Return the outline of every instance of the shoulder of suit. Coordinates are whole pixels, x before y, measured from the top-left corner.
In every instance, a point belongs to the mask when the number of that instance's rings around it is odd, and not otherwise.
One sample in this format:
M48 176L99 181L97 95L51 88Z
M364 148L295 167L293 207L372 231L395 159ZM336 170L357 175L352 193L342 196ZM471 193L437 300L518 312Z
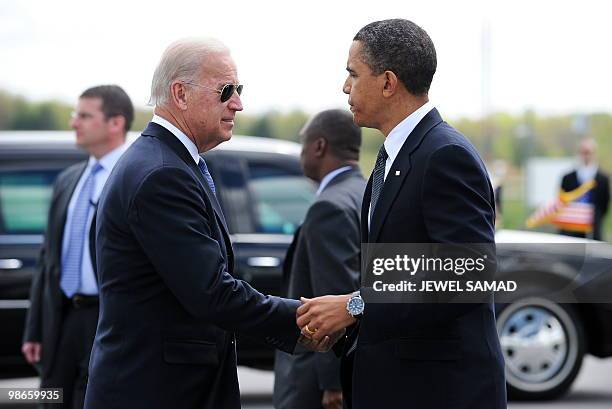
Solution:
M361 202L365 188L365 182L359 190L353 189L350 191L342 192L332 195L325 195L321 194L308 210L303 224L306 225L313 220L318 220L333 217L352 218L356 216L358 217L361 210Z
M144 136L139 138L131 147L129 151L125 153L123 164L120 171L126 171L144 177L155 172L156 170L164 168L180 168L186 170L188 166L171 148L157 138Z
M65 182L72 180L73 176L78 178L83 171L87 165L88 160L84 160L72 165L62 171L58 174L57 179L56 185L61 185Z
M306 214L303 224L307 224L312 219L344 212L345 211L343 203L339 200L332 197L326 196L321 195L315 200L309 208Z
M316 201L328 201L334 203L338 206L343 207L349 206L352 201L351 198L357 197L362 198L364 192L367 184L367 181L362 176L356 177L356 175L344 179L328 186L323 190L317 198Z
M473 146L468 138L458 130L449 124L442 121L431 128L428 133L429 137L425 139L427 143L435 147L442 147L448 145Z

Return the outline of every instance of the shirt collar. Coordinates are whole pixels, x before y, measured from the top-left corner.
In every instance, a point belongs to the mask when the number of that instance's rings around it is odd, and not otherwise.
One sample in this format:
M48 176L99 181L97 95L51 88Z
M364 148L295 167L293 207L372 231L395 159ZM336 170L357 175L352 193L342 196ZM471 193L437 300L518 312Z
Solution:
M426 114L430 112L434 107L432 103L428 101L394 127L387 137L384 143L385 149L388 155L388 159L389 163L393 163L401 148L411 133Z
M97 159L93 156L89 156L88 164L87 166L90 170L97 161L100 164L101 168L110 173L120 158L127 148L127 144L124 143L118 147L109 152L105 155L99 159Z
M197 165L200 159L199 153L197 147L191 139L183 132L178 128L168 121L160 116L154 114L153 119L152 117L151 122L155 123L165 128L173 134L186 148L194 160Z
M332 171L327 174L322 180L316 193L317 197L333 179L340 174L353 168L351 167L353 166L345 166L340 168L339 168Z

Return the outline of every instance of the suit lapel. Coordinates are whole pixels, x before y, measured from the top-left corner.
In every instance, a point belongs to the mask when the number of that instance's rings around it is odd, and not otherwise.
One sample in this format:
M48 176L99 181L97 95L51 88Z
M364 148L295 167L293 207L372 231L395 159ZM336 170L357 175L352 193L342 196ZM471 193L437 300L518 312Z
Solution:
M55 210L55 214L51 216L53 220L59 221L48 239L54 243L56 253L55 255L58 262L58 268L54 272L55 277L59 279L62 255L63 239L67 216L68 209L71 198L80 179L87 166L87 161L83 161L66 182L58 196Z
M389 210L401 188L406 177L409 173L411 169L411 155L420 145L423 139L430 129L443 121L435 107L423 118L407 138L394 161L391 167L384 184L370 223L369 242L376 242L389 212Z
M158 138L172 149L187 165L194 173L202 186L211 203L218 221L222 228L224 235L229 238L229 232L222 210L215 196L208 185L201 171L186 148L172 133L162 126L155 123L149 123L147 127L143 132L142 135L152 136Z

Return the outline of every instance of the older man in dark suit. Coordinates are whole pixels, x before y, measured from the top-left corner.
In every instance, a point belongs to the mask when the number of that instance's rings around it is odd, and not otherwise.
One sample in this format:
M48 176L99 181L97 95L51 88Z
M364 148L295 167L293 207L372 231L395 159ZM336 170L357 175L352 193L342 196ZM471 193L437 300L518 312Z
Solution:
M396 19L375 22L367 25L358 32L350 48L347 66L349 74L344 86L357 125L379 129L387 137L380 150L363 200L361 233L363 243L438 243L445 244L476 243L490 246L494 244L494 196L485 167L476 150L465 137L445 122L429 101L428 92L436 67L435 47L426 32L410 21ZM334 330L353 325L345 344L342 373L346 407L356 409L413 407L421 409L476 408L502 409L506 407L504 365L496 330L493 304L489 302L458 304L386 303L379 298L375 303L357 293L338 296L326 296L307 301L299 310L298 323L305 333L317 340Z
M126 152L112 174L99 201L96 242L100 288L100 317L91 357L90 374L85 405L87 409L115 408L238 409L240 405L236 363L235 332L245 332L287 352L293 351L300 335L295 315L299 302L261 294L246 283L233 277L234 258L225 219L216 197L215 184L200 154L231 138L236 113L242 110L237 70L228 49L217 40L184 40L173 44L165 51L153 76L152 99L156 107L152 121ZM328 349L330 339L320 343L303 343L312 348Z
M125 150L126 133L130 128L134 114L131 100L124 90L114 85L92 87L81 94L71 121L71 126L76 132L76 144L90 154L89 159L68 168L59 175L55 183L41 257L41 267L33 277L29 309L25 326L23 353L29 363L40 363L41 387L63 388L63 404L52 407L83 408L90 352L96 329L98 314L98 290L95 274L94 257L90 250L90 239L96 203L111 171Z
M314 297L329 294L350 292L356 290L359 284L360 224L360 209L366 183L358 167L359 153L361 142L361 129L355 125L349 112L341 110L328 110L315 115L304 127L300 133L303 144L301 159L305 175L320 184L317 195L291 245L285 262L283 286L289 298ZM280 351L276 353L275 370L274 404L277 409L342 409L342 395L340 381L340 360L331 352L319 354L313 352L296 355L290 355Z

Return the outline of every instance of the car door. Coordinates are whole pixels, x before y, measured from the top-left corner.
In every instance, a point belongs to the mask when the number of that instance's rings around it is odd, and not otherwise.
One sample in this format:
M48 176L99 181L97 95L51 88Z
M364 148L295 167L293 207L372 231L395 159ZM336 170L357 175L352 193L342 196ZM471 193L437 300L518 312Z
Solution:
M0 366L3 373L27 369L20 351L22 340L25 316L29 305L29 293L32 276L36 270L55 178L66 167L83 158L76 150L49 150L32 148L16 149L2 149L0 156L0 322L2 326L2 335L0 339Z

